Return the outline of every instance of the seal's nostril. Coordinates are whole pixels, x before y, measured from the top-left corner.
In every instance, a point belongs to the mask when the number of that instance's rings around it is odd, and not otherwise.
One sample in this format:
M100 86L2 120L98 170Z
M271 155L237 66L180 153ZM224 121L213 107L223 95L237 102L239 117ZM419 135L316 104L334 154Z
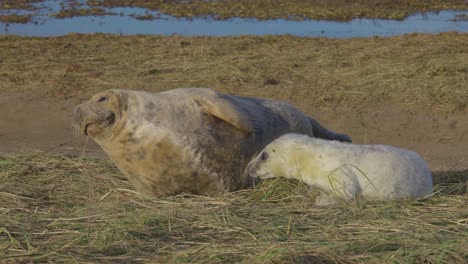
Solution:
M81 118L81 112L80 107L77 106L77 108L76 106L73 112L73 116L75 120L77 120Z

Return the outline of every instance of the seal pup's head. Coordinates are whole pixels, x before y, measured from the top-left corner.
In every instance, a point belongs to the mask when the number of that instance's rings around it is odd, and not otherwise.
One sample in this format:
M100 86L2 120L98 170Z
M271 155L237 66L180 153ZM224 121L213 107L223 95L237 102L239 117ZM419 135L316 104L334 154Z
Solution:
M286 167L289 160L286 156L288 152L284 145L284 140L280 137L270 143L259 153L249 162L244 172L244 176L248 176L253 178L268 179L268 178L281 177L281 176L286 177L288 172L284 171Z
M314 165L309 162L305 154L306 147L304 141L309 138L308 136L294 133L289 133L283 135L269 143L264 149L249 162L244 172L244 176L263 179L282 177L290 179L300 179L305 162L310 167L309 165Z
M80 134L101 140L110 137L122 117L122 110L127 102L126 94L121 93L117 90L107 90L94 95L86 102L76 106L73 112L74 127L78 130Z

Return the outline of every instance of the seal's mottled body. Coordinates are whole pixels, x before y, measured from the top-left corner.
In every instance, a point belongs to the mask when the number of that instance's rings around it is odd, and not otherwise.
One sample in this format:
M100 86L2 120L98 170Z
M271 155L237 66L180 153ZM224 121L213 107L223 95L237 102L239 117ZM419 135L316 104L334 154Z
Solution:
M92 137L130 180L137 190L146 194L161 196L170 195L184 192L196 194L215 194L223 190L234 190L251 185L251 179L242 175L243 170L250 159L271 141L285 133L292 132L314 135L324 138L350 141L348 136L335 133L324 128L316 121L308 117L289 104L274 100L233 96L216 92L205 88L181 88L158 93L123 90L110 90L97 94L87 102L78 106L75 111L75 121L84 133ZM99 122L104 122L104 127L99 126ZM97 113L103 116L96 118Z

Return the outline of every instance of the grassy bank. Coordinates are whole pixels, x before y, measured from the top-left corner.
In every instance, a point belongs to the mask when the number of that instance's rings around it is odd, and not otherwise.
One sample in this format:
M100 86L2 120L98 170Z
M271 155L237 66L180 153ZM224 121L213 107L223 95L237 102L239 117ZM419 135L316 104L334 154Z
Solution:
M353 18L360 18L364 17L373 18L402 19L413 13L418 12L436 11L446 9L468 9L468 4L462 0L452 0L448 1L438 0L432 0L428 1L420 0L400 0L396 1L380 0L360 0L356 1L334 0L330 1L316 0L290 0L286 1L244 0L220 0L212 1L200 0L184 1L180 0L168 1L161 0L157 1L135 0L131 1L125 0L89 0L86 2L90 5L112 7L123 7L130 6L143 7L156 10L178 17L212 17L218 19L225 19L234 17L267 19L278 18L299 20L312 19L349 20Z
M403 19L414 12L425 12L451 9L468 10L468 4L463 0L392 0L360 0L356 1L334 0L327 1L319 0L290 0L281 2L269 0L216 0L212 1L200 0L185 1L181 0L157 0L153 1L141 0L88 0L85 5L76 1L63 1L61 11L53 16L60 18L76 16L99 15L105 14L99 7L140 7L154 10L177 17L207 17L217 19L225 19L235 17L265 19L291 19L295 20L314 19L321 19L345 21L355 18L370 18ZM41 0L32 0L16 1L9 0L0 2L0 10L18 9L31 11L35 11L34 3L45 2ZM0 16L4 22L20 23L16 17ZM146 15L146 19L151 19L156 17Z
M87 97L98 91L110 88L124 88L157 91L181 87L211 87L220 91L245 95L263 96L287 100L306 110L339 105L360 106L368 104L398 103L409 104L419 107L449 109L464 109L468 102L467 76L468 70L468 34L445 33L436 35L416 34L384 38L341 39L303 38L287 36L247 37L201 37L119 36L98 34L43 38L0 37L0 92L24 92L63 98L76 97Z
M162 199L149 199L135 194L132 187L108 161L49 155L43 153L0 157L0 261L73 262L118 262L199 263L318 263L466 263L468 259L468 205L467 186L468 172L435 173L436 193L432 198L409 202L371 202L343 205L330 209L313 207L314 193L309 192L305 186L294 181L276 180L265 182L253 189L227 194L220 197L180 196Z

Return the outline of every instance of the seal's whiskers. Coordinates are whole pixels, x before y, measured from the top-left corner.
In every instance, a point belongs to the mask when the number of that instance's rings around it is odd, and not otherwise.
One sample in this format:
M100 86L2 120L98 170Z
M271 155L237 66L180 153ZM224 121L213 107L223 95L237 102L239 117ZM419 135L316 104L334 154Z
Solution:
M86 139L85 143L83 147L82 153L80 157L80 160L79 160L81 164L83 158L86 151L87 144L89 139L89 137L86 137Z

